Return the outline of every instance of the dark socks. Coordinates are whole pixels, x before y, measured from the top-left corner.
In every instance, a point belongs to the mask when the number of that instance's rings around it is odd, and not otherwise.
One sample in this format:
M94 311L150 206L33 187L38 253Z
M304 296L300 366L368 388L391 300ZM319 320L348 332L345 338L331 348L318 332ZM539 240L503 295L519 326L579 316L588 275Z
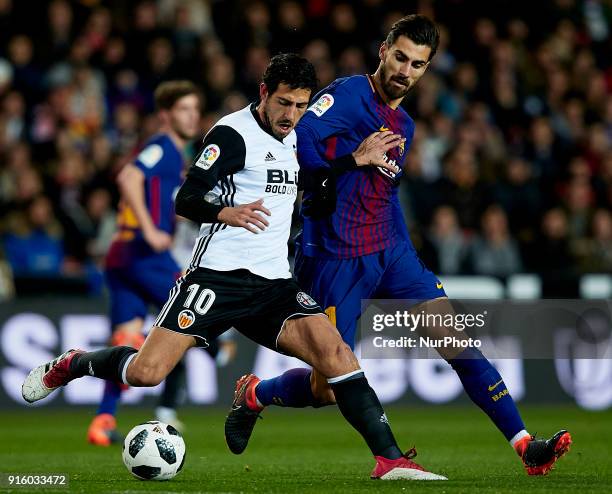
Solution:
M315 400L312 392L310 379L311 373L311 369L299 368L295 368L287 371L281 375L271 379L261 381L255 389L257 398L263 406L274 405L299 408L310 406L316 406Z
M122 382L122 373L124 364L129 357L138 352L134 348L127 346L113 346L98 351L88 352L75 356L70 363L70 371L76 377L81 377L86 375L90 375L101 379L105 379L117 382Z
M397 444L390 427L386 416L378 398L362 372L337 382L331 382L330 384L334 392L338 406L341 412L346 419L363 437L374 455L392 459L400 458L402 453Z

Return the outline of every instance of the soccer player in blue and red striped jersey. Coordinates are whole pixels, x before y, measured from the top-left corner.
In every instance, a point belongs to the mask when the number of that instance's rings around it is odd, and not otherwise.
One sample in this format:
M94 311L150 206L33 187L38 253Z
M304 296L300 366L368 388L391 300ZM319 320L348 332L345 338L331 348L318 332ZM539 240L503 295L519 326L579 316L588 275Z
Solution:
M159 309L166 302L168 293L182 272L170 252L176 221L174 198L183 181L184 159L183 153L187 145L199 132L200 98L198 88L189 81L167 81L156 88L155 99L161 125L158 133L149 139L136 158L122 169L117 178L121 196L117 224L118 229L106 257L105 275L109 290L111 323L113 329L112 344L139 348L144 341L143 324L150 304ZM107 380L104 394L97 412L88 430L87 438L91 444L106 446L117 439L115 415L123 386ZM184 373L181 362L168 377L158 412L163 421L177 423L174 410L177 388Z
M353 348L362 299L397 299L420 302L427 312L447 314L452 311L441 282L420 260L409 238L398 200L398 182L401 175L401 166L414 134L415 123L399 104L426 71L436 51L439 39L437 28L427 17L411 15L397 21L379 49L380 63L374 75L360 75L338 79L320 92L296 129L298 137L297 151L305 190L302 212L304 227L297 244L295 271L299 284L317 300L335 323L345 342ZM527 432L516 406L498 372L477 348L458 349L439 348L440 353L456 371L468 395L490 418L518 453L530 475L547 474L558 457L569 449L571 438L567 431L560 431L547 441L537 440ZM253 408L260 410L271 404L296 407L317 406L334 402L333 394L315 370L293 369L273 379L261 381L253 374L239 381ZM379 132L381 137L391 133L406 139L385 153L386 163L397 166L394 173L380 167L359 166L359 144L374 132ZM435 334L451 334L442 328L434 328Z

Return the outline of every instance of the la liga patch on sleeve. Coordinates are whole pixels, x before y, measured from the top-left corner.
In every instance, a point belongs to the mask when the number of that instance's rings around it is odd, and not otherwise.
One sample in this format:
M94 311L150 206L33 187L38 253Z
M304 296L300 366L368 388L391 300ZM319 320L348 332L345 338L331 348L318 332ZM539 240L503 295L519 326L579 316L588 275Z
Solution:
M325 93L308 109L313 112L318 116L321 116L332 107L334 103L334 99L332 95Z
M205 170L211 169L210 168L219 157L221 153L219 146L215 144L209 144L202 152L199 157L195 164L197 166Z
M160 145L156 144L151 144L141 151L137 158L138 161L148 168L152 168L160 161L163 156L163 149Z

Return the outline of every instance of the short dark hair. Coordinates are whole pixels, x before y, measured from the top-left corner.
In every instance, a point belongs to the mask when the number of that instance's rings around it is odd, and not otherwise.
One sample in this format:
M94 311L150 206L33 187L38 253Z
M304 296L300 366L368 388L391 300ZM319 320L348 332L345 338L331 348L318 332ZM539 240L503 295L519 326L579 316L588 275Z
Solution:
M385 40L387 45L390 46L401 36L405 36L414 42L415 44L428 46L432 49L428 60L432 59L436 52L438 47L440 35L436 26L428 17L418 14L413 14L404 17L394 23Z
M202 100L199 88L193 83L187 80L174 80L161 83L156 89L154 95L155 106L157 110L170 110L178 100L185 96L192 95L196 95L200 101Z
M293 89L303 88L310 90L312 96L317 88L317 80L315 70L312 64L306 59L295 53L282 53L272 57L263 76L263 81L267 88L270 95L274 93L282 82Z

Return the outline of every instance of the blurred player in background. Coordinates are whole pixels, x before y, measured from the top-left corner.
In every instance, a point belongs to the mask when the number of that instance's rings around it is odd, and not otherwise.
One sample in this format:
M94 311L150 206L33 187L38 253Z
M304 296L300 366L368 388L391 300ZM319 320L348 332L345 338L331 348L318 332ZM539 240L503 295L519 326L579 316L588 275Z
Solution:
M183 154L187 145L198 134L201 102L198 88L189 81L170 81L160 84L155 93L155 102L161 125L158 133L149 140L135 160L124 167L119 174L117 180L121 194L120 210L118 216L118 230L106 258L106 279L109 287L111 320L113 329L112 344L139 348L144 341L143 324L150 304L158 309L165 303L169 291L181 273L181 269L171 254L176 221L174 198L183 180L184 161ZM101 403L87 433L88 442L105 447L117 439L115 414L124 384L107 381ZM159 420L181 427L175 410L184 379L184 364L181 360L167 378L156 413ZM210 350L214 356L216 345Z
M397 196L401 165L413 137L415 123L399 104L408 92L424 74L437 50L439 35L436 27L426 16L410 15L398 21L392 28L379 50L380 63L374 75L360 75L338 79L320 92L297 128L299 162L304 178L303 231L297 243L295 270L299 284L320 302L349 345L354 348L357 323L361 313L361 300L377 298L410 300L427 312L446 314L453 312L440 281L422 263L410 241ZM567 431L560 431L549 440L537 440L527 432L516 406L498 372L478 349L439 349L440 353L456 371L468 395L492 420L521 458L530 475L547 474L558 457L569 449L571 438ZM314 370L293 369L273 379L261 381L254 375L246 376L237 383L237 390L257 398L248 401L255 413L272 404L291 407L318 406L335 402L326 381ZM394 173L382 167L356 167L355 150L365 137L377 130L383 139L390 132L403 136L406 141L386 152L385 161L395 166ZM439 338L460 333L443 328L427 328L427 336ZM254 426L254 421L244 424L242 442L245 447Z

